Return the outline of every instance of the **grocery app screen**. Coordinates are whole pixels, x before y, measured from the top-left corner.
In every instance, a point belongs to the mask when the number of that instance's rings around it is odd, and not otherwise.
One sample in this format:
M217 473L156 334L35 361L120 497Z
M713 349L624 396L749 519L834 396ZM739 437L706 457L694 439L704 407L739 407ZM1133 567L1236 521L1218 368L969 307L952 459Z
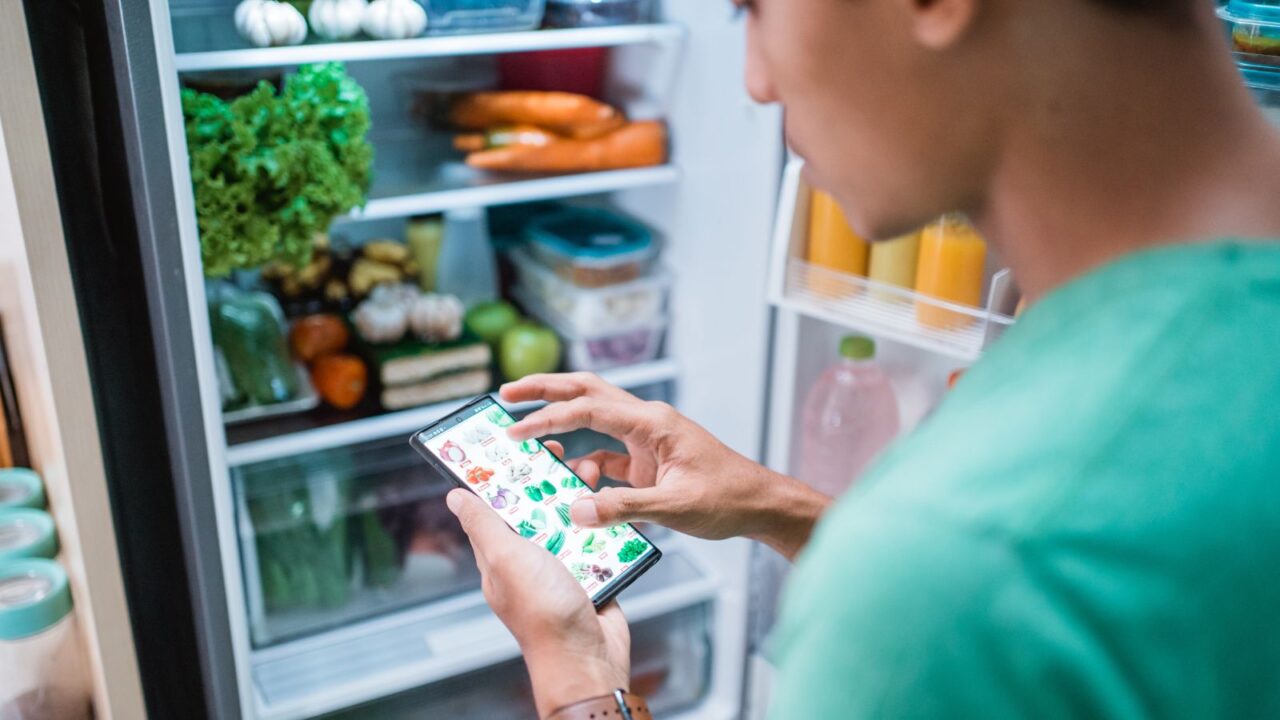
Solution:
M520 535L552 552L569 570L593 599L605 594L635 566L644 565L657 550L630 523L602 529L581 528L572 523L569 510L574 501L593 492L572 471L535 439L518 442L511 440L505 430L515 419L490 397L417 434L414 445L429 452L470 489L482 498Z

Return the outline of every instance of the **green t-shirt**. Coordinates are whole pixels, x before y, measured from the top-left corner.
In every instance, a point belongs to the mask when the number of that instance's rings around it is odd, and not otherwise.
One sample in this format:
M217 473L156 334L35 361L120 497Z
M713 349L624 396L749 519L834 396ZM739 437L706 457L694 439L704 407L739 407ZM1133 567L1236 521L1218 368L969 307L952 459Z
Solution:
M804 720L823 718L1280 718L1280 243L1220 241L1137 253L1072 282L1033 307L963 379L932 419L899 443L823 518L786 591L773 656L779 668L771 717Z

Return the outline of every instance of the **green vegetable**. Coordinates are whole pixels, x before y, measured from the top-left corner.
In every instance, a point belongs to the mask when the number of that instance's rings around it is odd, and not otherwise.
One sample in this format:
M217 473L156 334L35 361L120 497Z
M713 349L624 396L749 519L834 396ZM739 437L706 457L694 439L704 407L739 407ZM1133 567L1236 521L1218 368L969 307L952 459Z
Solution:
M603 543L603 539L598 543L596 535L593 531L587 537L584 541L582 549L583 553L588 555L598 553Z
M556 555L563 547L565 540L565 533L562 531L558 531L547 541L546 546L547 550Z
M618 557L619 561L626 563L630 562L643 555L649 549L649 545L644 541L637 538L633 538L625 543L618 553Z
M221 288L210 306L210 324L215 345L221 350L235 385L250 403L260 405L276 404L290 400L296 394L297 376L288 352L283 325L283 317L274 298L264 293L252 293Z
M264 80L255 90L230 102L190 89L182 90L182 103L205 275L221 278L238 268L255 268L275 259L298 268L309 263L315 235L326 232L333 219L366 202L374 149L365 139L371 123L368 101L363 89L346 74L340 62L301 66L287 81L279 94Z
M629 529L624 525L618 525L607 528L606 531L610 537L616 538L621 536Z
M547 524L546 513L540 508L535 508L530 516L530 521L534 528L538 530L545 529Z
M548 480L543 480L540 485L542 492L545 496L552 496L556 494L556 490L553 484Z
M535 502L539 502L544 498L541 490L534 486L527 486L523 490L529 498Z
M490 422L499 427L506 427L514 424L514 420L505 410L500 407L494 407L487 412L486 415Z
M366 584L376 587L387 587L392 585L400 578L400 566L397 560L397 551L395 542L378 519L376 511L370 510L362 514L362 545Z
M525 538L532 538L539 531L528 521L522 521L518 524L517 529L520 535Z
M578 582L582 582L586 580L590 571L589 566L585 563L576 563L572 566L571 571L574 577Z
M571 516L570 505L562 503L556 506L556 511L562 523L565 527L570 527L572 523L571 520Z
M560 482L560 486L567 489L570 488L585 487L585 483L575 476L564 477Z

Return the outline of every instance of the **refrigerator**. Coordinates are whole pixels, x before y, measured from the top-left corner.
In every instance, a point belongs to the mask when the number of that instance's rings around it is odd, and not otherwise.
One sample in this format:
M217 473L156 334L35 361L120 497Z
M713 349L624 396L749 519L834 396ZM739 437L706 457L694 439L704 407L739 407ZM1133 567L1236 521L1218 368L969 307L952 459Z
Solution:
M449 485L426 474L406 442L409 434L448 413L460 400L390 411L312 411L229 426L224 419L180 94L184 82L213 73L293 72L300 64L338 60L369 94L375 159L369 201L333 228L362 242L402 232L407 217L454 210L496 211L529 202L570 201L627 212L662 238L659 262L673 277L660 355L600 372L605 379L643 397L668 401L736 450L786 474L795 471L805 398L849 332L872 336L898 396L903 433L924 419L945 394L949 375L970 365L1014 320L1017 290L996 256L986 259L982 307L958 306L820 266L807 255L811 198L800 159L786 155L780 111L754 104L743 90L743 28L727 3L667 0L645 22L569 29L426 35L402 40L308 41L300 45L253 48L235 33L233 0L105 0L63 6L28 0L25 7L89 361L144 693L151 716L299 720L303 718L515 718L532 716L531 697L515 641L483 603L477 571L442 499ZM602 95L635 118L663 118L670 132L670 162L637 169L526 177L470 172L412 122L403 77L426 66L452 80L457 62L583 48L607 58ZM633 684L662 718L763 718L770 689L769 637L788 564L767 549L742 539L711 543L656 529L664 559L620 597L633 632ZM402 575L377 583L367 557L333 572L331 556L379 529L403 545L402 533L430 536L450 562L427 580ZM917 321L921 305L958 317L943 330ZM571 454L600 446L601 438L581 433L564 439Z

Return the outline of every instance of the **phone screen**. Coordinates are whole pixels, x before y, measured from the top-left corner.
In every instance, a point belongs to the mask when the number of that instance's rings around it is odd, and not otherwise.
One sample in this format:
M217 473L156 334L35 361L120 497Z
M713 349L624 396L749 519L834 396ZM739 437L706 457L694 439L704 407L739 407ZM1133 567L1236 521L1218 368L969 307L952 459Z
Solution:
M598 607L607 602L661 557L661 552L630 524L598 529L581 528L571 523L570 508L575 501L594 492L536 438L520 442L511 440L504 429L516 421L494 398L487 396L476 399L448 417L414 434L410 443L434 465L450 474L456 483L479 495L521 536L553 553L569 570Z

